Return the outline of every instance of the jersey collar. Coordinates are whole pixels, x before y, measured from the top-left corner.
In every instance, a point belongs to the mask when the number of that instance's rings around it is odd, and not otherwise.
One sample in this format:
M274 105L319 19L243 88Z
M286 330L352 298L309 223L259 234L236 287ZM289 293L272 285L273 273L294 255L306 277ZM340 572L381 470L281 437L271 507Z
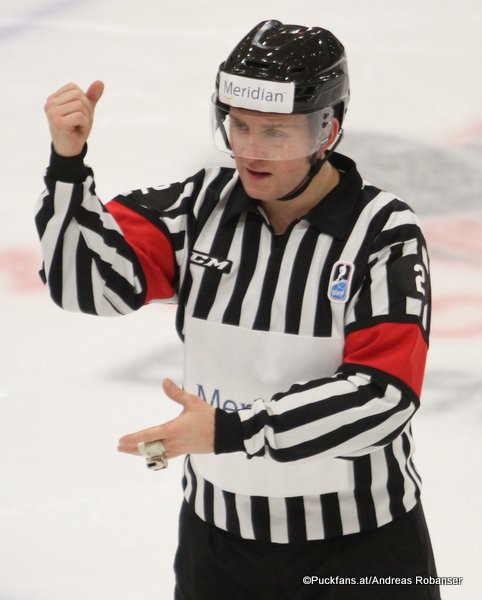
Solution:
M306 215L305 219L317 228L320 232L325 233L337 238L342 238L346 235L350 222L350 218L362 186L362 180L357 170L355 162L347 157L335 152L329 160L340 171L340 180L337 186L330 192ZM244 212L257 213L258 202L249 197L245 192L239 179L238 179L227 204L220 224L224 225Z
M346 156L336 153L335 152L329 160L340 173L340 180L337 186L332 190L317 204L310 211L305 218L321 232L342 239L347 233L350 225L351 217L361 189L363 185L362 179L357 170L355 162Z

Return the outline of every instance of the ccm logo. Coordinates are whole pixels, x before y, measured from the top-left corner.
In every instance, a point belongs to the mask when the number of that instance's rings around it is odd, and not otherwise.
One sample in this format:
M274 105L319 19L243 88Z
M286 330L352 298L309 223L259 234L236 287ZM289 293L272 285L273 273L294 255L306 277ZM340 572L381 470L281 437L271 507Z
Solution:
M190 262L197 265L208 268L213 268L220 271L224 273L229 273L231 269L232 265L232 261L226 260L221 260L201 252L196 251L192 251L190 257Z

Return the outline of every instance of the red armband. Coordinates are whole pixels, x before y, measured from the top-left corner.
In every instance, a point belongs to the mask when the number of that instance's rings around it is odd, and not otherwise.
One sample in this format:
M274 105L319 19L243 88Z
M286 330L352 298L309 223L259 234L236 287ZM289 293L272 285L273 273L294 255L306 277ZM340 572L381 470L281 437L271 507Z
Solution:
M166 299L170 298L174 295L173 284L175 269L174 253L167 235L147 219L124 205L115 201L111 201L105 206L117 222L123 233L125 239L134 251L142 267L147 285L146 304L155 300Z
M368 366L385 372L401 380L420 396L425 368L427 349L427 344L419 327L412 323L382 323L368 328L350 333L346 338L343 362Z

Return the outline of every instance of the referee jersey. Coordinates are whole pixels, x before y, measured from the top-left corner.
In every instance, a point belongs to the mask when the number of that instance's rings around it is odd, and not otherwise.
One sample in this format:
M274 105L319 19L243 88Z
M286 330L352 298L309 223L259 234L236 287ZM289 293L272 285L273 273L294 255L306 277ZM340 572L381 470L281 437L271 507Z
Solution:
M68 159L53 154L46 176L46 190L39 200L36 221L44 256L42 273L54 301L64 309L108 316L128 313L152 301L171 300L178 302L176 327L186 346L185 387L216 407L215 455L186 456L183 482L185 498L203 520L245 538L283 543L335 537L379 527L413 508L420 495L420 479L412 459L414 447L409 421L419 405L428 342L430 298L428 253L416 216L404 202L362 180L353 161L337 153L330 160L340 173L340 183L304 217L293 222L283 235L275 235L260 204L246 195L234 168L205 169L180 183L134 191L103 205L96 196L93 173L83 162L84 154Z

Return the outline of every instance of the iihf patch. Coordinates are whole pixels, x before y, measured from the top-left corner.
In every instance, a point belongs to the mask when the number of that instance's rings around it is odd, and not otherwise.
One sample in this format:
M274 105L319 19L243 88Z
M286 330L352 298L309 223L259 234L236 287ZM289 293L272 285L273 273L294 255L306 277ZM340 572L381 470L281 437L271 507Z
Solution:
M350 289L355 266L351 263L342 261L337 261L332 268L328 290L328 299L333 302L345 303L349 298Z

